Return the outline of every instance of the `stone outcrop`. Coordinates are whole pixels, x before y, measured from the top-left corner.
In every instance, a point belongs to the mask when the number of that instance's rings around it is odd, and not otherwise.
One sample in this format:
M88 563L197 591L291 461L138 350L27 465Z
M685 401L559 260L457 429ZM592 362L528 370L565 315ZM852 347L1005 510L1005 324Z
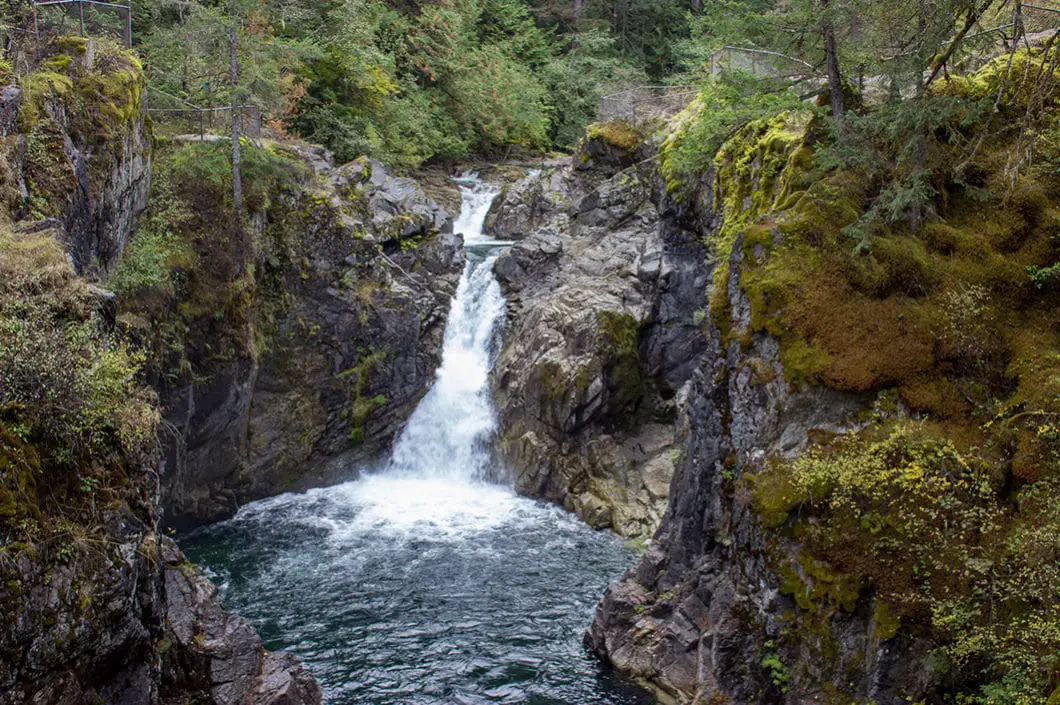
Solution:
M76 275L52 231L42 228L15 230L0 225L0 344L6 352L0 364L4 413L0 419L0 665L0 700L7 705L154 705L196 702L206 705L320 705L320 692L310 674L289 654L267 654L248 622L223 611L213 590L158 527L160 457L154 396L130 377L136 362L113 334L113 296Z
M484 226L486 234L497 240L520 240L537 231L550 225L556 228L564 227L564 216L572 205L569 199L575 196L574 185L570 183L572 176L569 169L550 169L543 174L536 172L509 185L505 186L490 208Z
M16 579L9 576L0 596L6 626L0 633L0 689L7 704L133 703L147 705L185 702L190 698L213 705L317 705L322 699L315 679L290 654L266 652L253 628L242 618L226 613L217 601L216 590L183 558L175 544L131 511L104 512L102 533L84 535L64 554L44 545L18 553Z
M709 105L699 100L672 126L660 156L670 193L681 202L676 219L707 248L702 351L676 398L675 468L665 517L637 566L607 590L584 643L619 672L656 688L663 703L873 703L882 705L984 698L1012 689L1039 703L1057 697L1049 659L1056 642L1028 647L1012 660L981 634L1026 632L1023 622L1002 616L1005 608L1047 623L1055 613L1054 590L1039 591L1024 579L1027 569L1037 574L1041 562L1024 533L1054 532L1055 520L1020 502L1056 480L1057 446L1034 445L1039 429L1017 423L995 436L982 408L1034 409L1041 419L1055 414L1055 332L1042 336L1043 346L989 348L1021 331L1054 329L1055 292L1036 292L1011 260L1013 249L967 256L934 244L936 228L955 239L994 231L1022 237L1019 259L1052 238L1052 227L1013 218L1014 211L997 192L984 201L938 198L938 221L911 233L903 224L879 230L866 254L853 251L848 228L861 221L871 187L842 170L822 171L812 159L821 126L809 115L788 114L744 125L692 174L672 168L683 132ZM952 301L971 288L1004 315L977 313L975 323ZM1055 195L1056 183L1029 186L1043 208ZM1008 266L1015 276L998 282L985 277ZM912 252L923 252L922 261L897 265ZM997 327L976 327L981 316ZM1023 292L1013 309L1011 291ZM984 159L984 174L997 167Z
M653 687L665 703L832 702L837 694L888 704L927 696L938 678L922 665L930 643L899 631L874 593L810 555L795 534L767 531L750 488L768 463L792 462L815 440L862 428L875 396L794 383L786 377L780 341L752 324L752 304L740 280L750 257L759 267L768 255L762 246L721 237L727 214L714 201L714 172L674 196L660 184L656 163L619 149L596 129L569 169L541 175L509 189L495 213L511 234L532 230L497 260L495 268L510 305L506 342L494 371L503 456L515 474L519 491L562 503L592 525L639 537L658 530L636 568L608 590L585 637L588 648L623 674ZM747 160L739 177L751 184L766 183L763 160Z
M217 590L208 580L197 574L169 539L162 542L161 559L164 566L165 633L169 645L162 657L163 671L162 700L185 697L188 691L197 690L218 705L242 705L246 703L265 705L307 705L321 702L320 689L315 680L294 657L285 652L273 653L264 650L260 637L245 619L225 612L217 603Z
M282 492L351 478L357 466L381 456L427 389L440 359L442 336L450 302L464 264L460 239L452 233L448 215L410 179L392 177L378 162L361 160L341 167L332 166L322 151L301 147L288 156L314 170L303 185L288 185L256 219L246 256L257 268L246 328L228 361L202 360L200 374L188 376L186 383L165 386L164 401L174 431L163 483L168 522L178 527L229 517L241 503Z
M767 457L796 458L814 433L836 434L855 427L868 398L815 388L795 392L785 379L775 339L758 335L748 348L735 341L724 347L717 329L711 327L709 355L695 374L681 411L682 460L677 467L670 504L658 533L637 567L620 582L609 587L585 641L596 654L626 674L651 685L678 702L770 702L787 698L787 702L810 702L840 691L880 703L898 703L904 694L925 693L927 685L921 666L928 645L882 633L873 602L852 592L846 605L828 605L823 617L801 612L790 591L783 591L773 555L800 555L796 540L779 547L765 531L741 478L752 475ZM728 290L734 326L746 325L749 303L735 283ZM811 586L834 577L806 570L799 578ZM742 243L736 242L732 266L737 274Z
M79 274L102 279L117 263L142 211L146 208L151 174L151 134L142 105L146 90L146 80L138 60L129 53L115 49L94 47L92 40L64 36L49 44L52 55L44 59L41 70L26 77L21 86L5 86L0 93L0 154L8 164L0 170L0 197L17 218L54 219L63 225L59 237Z
M494 209L493 233L498 237L525 237L497 260L494 269L510 303L506 343L493 372L500 419L502 454L521 492L559 502L597 528L611 528L629 537L646 537L654 531L665 508L676 455L673 424L677 399L705 346L703 300L708 277L704 250L694 235L678 222L676 210L660 197L661 188L651 167L620 169L623 160L579 160L573 166L532 176L510 187ZM615 149L599 147L601 155Z

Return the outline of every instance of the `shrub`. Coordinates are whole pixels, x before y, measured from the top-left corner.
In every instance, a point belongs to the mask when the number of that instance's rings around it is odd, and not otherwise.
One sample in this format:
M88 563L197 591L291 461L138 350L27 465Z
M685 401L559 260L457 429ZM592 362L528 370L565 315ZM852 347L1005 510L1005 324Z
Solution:
M87 287L76 277L56 243L48 236L27 239L0 231L0 420L23 430L19 433L48 451L50 459L64 466L87 458L121 451L132 459L144 459L153 452L158 415L137 379L143 357L106 333L94 313Z
M193 254L187 244L178 233L178 229L192 219L193 214L185 202L175 193L169 169L155 169L152 178L151 204L148 211L142 216L137 230L123 252L123 257L107 282L108 287L121 296L153 290L166 296L174 293L177 276L176 268L192 263Z
M864 578L903 618L919 624L939 643L938 657L965 688L984 684L976 699L980 703L1024 705L1044 702L1050 676L1060 650L1060 610L1055 591L1060 571L1055 559L1056 537L1060 535L1060 508L1054 500L1060 487L1060 449L1053 426L1046 423L1037 433L1049 435L1052 451L1043 479L1020 489L1009 501L1005 496L1006 459L976 447L961 450L934 425L900 420L880 420L861 433L842 436L828 446L813 448L788 466L778 464L750 479L756 507L770 526L778 527L793 509L802 506L796 530L813 552L834 566L839 574ZM984 441L983 448L1002 446L1003 433Z

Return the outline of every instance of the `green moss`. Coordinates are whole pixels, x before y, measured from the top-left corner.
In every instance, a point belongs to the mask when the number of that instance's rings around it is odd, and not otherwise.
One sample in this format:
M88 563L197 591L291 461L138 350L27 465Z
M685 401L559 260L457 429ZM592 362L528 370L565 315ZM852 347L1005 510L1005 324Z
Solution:
M891 606L884 600L877 598L873 614L873 634L876 639L885 640L890 639L896 636L901 625L901 621L900 616L896 614Z
M48 71L37 71L22 78L23 100L19 115L19 125L22 132L30 133L43 118L42 114L44 101L51 97L61 99L65 98L73 89L73 81L65 74Z
M832 359L827 351L796 336L787 337L780 353L780 360L787 379L791 384L798 385L817 382L832 363Z
M791 473L786 472L778 465L765 472L745 476L745 481L751 491L753 506L764 526L771 529L779 527L786 523L790 512L808 500L808 494L795 483L795 479Z
M364 442L364 424L375 410L386 405L388 399L382 394L368 396L368 384L377 366L386 359L386 353L382 351L369 351L364 354L356 365L340 373L337 378L347 381L350 398L348 409L350 425L349 439L353 442L359 444Z
M644 141L646 137L625 121L620 119L616 119L605 123L598 123L588 126L587 135L590 140L599 140L630 154Z
M40 518L39 500L37 494L37 481L41 474L40 459L34 448L0 425L0 520L12 525L25 518L36 520Z
M52 39L50 46L53 51L64 54L68 54L72 56L82 57L87 54L88 43L88 39L84 37L74 36L59 36Z
M46 71L56 73L66 73L74 61L73 57L67 54L58 54L42 61L41 68Z
M640 325L632 315L610 311L604 311L597 314L598 338L598 350L605 362L604 370L611 396L610 407L615 415L635 410L644 396L646 379L640 359L639 344Z
M780 593L792 596L800 608L810 611L832 608L841 608L849 613L854 611L863 586L861 578L856 575L845 574L836 570L827 563L816 559L803 552L788 564L779 566L778 573L781 579Z

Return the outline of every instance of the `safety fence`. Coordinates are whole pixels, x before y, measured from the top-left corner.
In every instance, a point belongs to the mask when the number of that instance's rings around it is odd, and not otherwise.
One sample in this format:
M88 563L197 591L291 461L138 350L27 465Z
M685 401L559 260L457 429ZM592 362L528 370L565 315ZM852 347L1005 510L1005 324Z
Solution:
M772 51L754 48L725 46L713 53L709 60L709 69L712 76L729 71L738 71L755 75L782 78L802 78L814 71L814 67L801 59Z
M82 37L110 37L121 42L127 47L132 47L132 11L131 0L121 3L98 0L42 0L31 5L33 30L38 47L55 37L76 35Z
M184 103L182 107L172 107L166 108L150 107L148 111L155 123L155 133L171 137L196 138L204 142L212 136L226 136L231 134L234 119L238 122L240 136L254 140L260 139L262 135L263 121L260 109L253 105L202 107ZM150 105L158 105L155 101Z
M680 86L638 86L601 98L598 114L598 120L603 121L621 119L633 126L643 125L654 121L665 120L672 117L684 109L698 93L696 86L682 85Z

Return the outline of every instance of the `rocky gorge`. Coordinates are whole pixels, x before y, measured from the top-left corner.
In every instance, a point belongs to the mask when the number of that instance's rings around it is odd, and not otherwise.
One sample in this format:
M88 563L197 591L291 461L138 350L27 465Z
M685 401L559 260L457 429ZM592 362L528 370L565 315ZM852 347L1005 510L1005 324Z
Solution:
M242 173L246 218L231 221L232 176L225 139L152 138L140 63L125 50L72 40L55 45L39 71L2 92L0 193L8 206L0 232L0 353L5 361L0 419L0 607L5 617L0 688L13 703L238 703L298 705L321 702L320 686L294 655L268 652L249 621L224 611L216 590L166 534L236 518L219 531L270 533L256 500L303 491L274 505L294 518L269 540L300 542L338 573L359 545L375 560L445 558L432 580L452 575L448 541L482 518L493 541L506 516L519 516L520 560L549 549L547 523L562 524L562 545L614 548L547 508L461 475L453 515L435 516L434 495L405 506L406 479L448 497L434 477L364 472L401 464L390 453L409 426L433 443L405 454L443 466L466 451L493 458L521 495L559 505L594 529L611 530L641 548L635 567L607 590L584 637L585 647L623 676L650 687L662 703L943 702L967 688L984 687L1004 705L1046 690L1056 698L1055 670L1044 672L1055 608L1057 333L1056 286L1036 279L1055 260L1058 184L1048 156L1015 178L1003 163L1016 138L973 153L965 180L938 170L939 202L918 228L864 221L880 185L814 159L825 134L818 112L797 109L749 122L712 143L698 132L714 108L702 94L679 117L637 129L619 120L590 126L569 163L530 171L507 183L485 216L484 239L466 247L446 211L417 184L369 158L338 165L324 149L290 139L246 143ZM944 96L999 92L997 62L934 89ZM460 449L431 435L444 417L472 439ZM1052 60L1047 50L1028 50L1017 59L1029 74ZM1023 115L1028 99L1016 92L997 102L1001 115ZM406 423L430 390L435 417ZM503 677L488 674L487 697L505 697ZM372 562L365 570L393 590L388 572ZM444 632L482 627L447 616ZM457 350L455 368L441 366L446 344ZM424 636L395 617L401 639ZM541 665L523 653L520 669ZM451 314L463 328L446 333Z
M1010 586L993 593L1022 615L1051 610L1048 590L1027 594L1017 576L1055 562L1022 542L1040 518L1058 455L1048 426L977 421L979 408L1016 409L1041 417L1056 407L1056 299L1037 293L1018 267L1048 260L1054 182L1025 179L1008 204L986 216L955 186L939 222L893 249L880 237L864 260L850 254L840 234L861 212L865 185L817 169L810 157L816 124L795 113L751 124L729 137L706 166L690 174L673 167L706 107L698 101L654 136L619 123L594 126L570 165L509 187L491 218L499 235L520 239L495 265L511 305L507 343L494 370L504 455L521 490L560 502L592 524L634 536L655 533L638 566L608 590L585 637L586 646L620 671L652 686L663 702L903 702L937 698L955 678L982 678L972 666L989 658L967 639L1009 639L1027 665L1049 648L1024 632L1023 616L987 627L971 615L958 629L939 616L973 600L978 561L1009 566L994 576ZM955 501L937 481L954 461L974 477L993 477L978 493ZM980 242L982 260L934 240L942 232ZM982 297L975 324L956 301L970 288ZM1040 688L1049 678L1031 668L1009 686ZM1025 348L1009 326L1016 319L1036 342ZM982 69L977 80L997 81L997 62ZM995 336L1003 350L968 336ZM1006 509L1005 493L1013 493L1021 509ZM991 529L969 518L990 515ZM1001 550L990 532L1011 542ZM952 441L958 427L970 440Z

